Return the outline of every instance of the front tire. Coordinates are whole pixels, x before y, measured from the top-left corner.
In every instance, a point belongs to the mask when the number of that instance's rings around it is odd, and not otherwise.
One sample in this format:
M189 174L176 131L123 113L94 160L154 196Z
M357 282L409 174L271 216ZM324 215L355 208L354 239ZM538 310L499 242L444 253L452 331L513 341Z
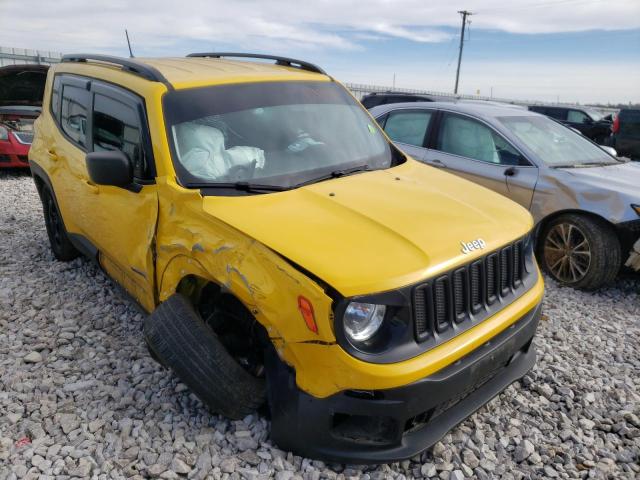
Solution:
M618 273L621 265L621 248L619 240L613 228L603 220L578 214L565 214L559 216L546 224L543 228L538 239L538 256L541 264L546 273L562 284L584 290L595 290L613 281Z
M170 367L185 384L213 411L224 415L232 419L241 419L257 410L265 402L266 390L264 379L253 376L238 363L229 353L215 332L202 319L186 296L176 293L163 302L144 322L144 337L150 349L163 365Z
M79 257L79 252L73 245L69 239L66 229L65 229L62 217L54 200L51 192L47 187L43 187L42 192L42 202L46 228L52 252L57 260L67 262Z

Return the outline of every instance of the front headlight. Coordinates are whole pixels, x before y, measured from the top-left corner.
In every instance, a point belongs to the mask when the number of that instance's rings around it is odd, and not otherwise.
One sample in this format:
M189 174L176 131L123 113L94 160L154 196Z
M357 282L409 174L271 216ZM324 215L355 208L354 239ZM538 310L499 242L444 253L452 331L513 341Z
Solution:
M634 211L640 216L640 205L638 205L632 204L631 206Z
M347 307L343 315L344 329L346 335L350 341L363 342L370 339L379 329L382 324L386 310L386 306L367 303L351 302Z

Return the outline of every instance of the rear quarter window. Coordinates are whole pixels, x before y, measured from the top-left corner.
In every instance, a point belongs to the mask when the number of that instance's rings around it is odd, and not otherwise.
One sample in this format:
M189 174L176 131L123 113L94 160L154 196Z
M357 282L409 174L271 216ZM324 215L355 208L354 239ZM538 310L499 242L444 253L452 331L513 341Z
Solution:
M61 80L59 76L55 76L52 89L51 100L51 106L50 104L51 113L55 120L59 123L60 119Z
M87 90L71 85L63 85L62 93L60 125L65 134L74 142L86 149L87 143L86 139L88 114L90 99L90 94Z

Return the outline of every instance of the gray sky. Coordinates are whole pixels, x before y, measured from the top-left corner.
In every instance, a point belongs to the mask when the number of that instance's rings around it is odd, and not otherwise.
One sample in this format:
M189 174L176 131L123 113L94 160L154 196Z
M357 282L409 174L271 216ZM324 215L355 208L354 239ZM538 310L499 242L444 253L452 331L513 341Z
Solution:
M190 51L227 49L259 51L302 57L320 63L343 81L390 84L395 72L400 86L451 91L460 21L457 11L464 8L476 13L471 19L471 38L465 49L462 92L488 94L492 86L500 96L551 99L559 95L565 100L598 101L640 101L640 0L544 0L480 1L370 0L366 2L327 0L305 1L257 0L157 0L92 2L84 0L0 0L0 45L68 52L104 52L126 55L123 28L129 29L137 55L182 55Z

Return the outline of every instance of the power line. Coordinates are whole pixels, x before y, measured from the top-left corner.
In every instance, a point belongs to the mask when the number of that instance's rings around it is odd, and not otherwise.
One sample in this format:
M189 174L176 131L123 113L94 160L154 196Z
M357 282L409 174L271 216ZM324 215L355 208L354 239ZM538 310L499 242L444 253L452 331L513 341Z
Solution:
M467 17L473 15L473 13L466 10L461 11L457 12L462 15L462 23L461 30L459 51L457 68L456 75L454 94L457 94L458 90L459 78L461 62L462 55L464 42L464 34L467 21Z

